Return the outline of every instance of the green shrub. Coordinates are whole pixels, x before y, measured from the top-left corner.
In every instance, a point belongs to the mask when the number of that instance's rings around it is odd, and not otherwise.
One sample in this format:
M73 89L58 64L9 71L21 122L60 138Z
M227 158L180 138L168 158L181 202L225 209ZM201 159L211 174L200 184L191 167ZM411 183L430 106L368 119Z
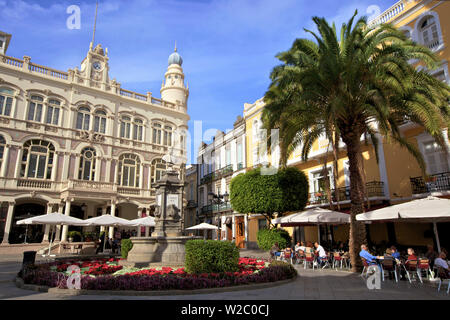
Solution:
M282 268L284 272L288 275L288 278L292 278L296 276L297 274L297 272L295 268L289 263L288 263L281 261L280 261L275 260L270 263L269 267L278 267Z
M122 258L126 259L128 255L128 252L132 249L133 245L131 240L129 239L122 239L121 242L121 254Z
M189 273L210 273L233 272L238 271L239 250L234 243L227 241L205 240L190 240L186 242L185 270Z
M286 230L282 229L260 229L257 234L257 239L258 247L262 250L266 250L264 251L270 250L275 243L278 243L279 249L283 249L291 245L291 238L289 234Z
M68 233L68 237L73 239L73 242L77 242L81 241L82 236L81 232L77 231L69 231Z

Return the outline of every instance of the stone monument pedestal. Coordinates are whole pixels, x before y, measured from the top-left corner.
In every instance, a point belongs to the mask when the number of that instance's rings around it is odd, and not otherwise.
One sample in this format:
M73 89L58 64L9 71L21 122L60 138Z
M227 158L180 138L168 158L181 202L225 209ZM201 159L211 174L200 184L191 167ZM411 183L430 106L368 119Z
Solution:
M127 260L121 260L120 263L122 265L141 268L141 267L156 266L179 267L183 267L185 262L185 244L188 240L201 239L201 237L189 236L176 236L172 237L157 236L153 237L135 237L131 238L134 247L129 251Z
M170 168L162 177L159 181L155 183L156 194L155 217L155 230L150 237L132 237L133 248L129 251L128 256L126 261L120 260L122 265L137 267L157 266L178 267L184 266L185 260L185 244L188 240L199 239L200 237L187 236L183 235L183 223L184 218L183 207L183 196L185 183L180 180L178 173ZM170 163L170 157L166 160Z

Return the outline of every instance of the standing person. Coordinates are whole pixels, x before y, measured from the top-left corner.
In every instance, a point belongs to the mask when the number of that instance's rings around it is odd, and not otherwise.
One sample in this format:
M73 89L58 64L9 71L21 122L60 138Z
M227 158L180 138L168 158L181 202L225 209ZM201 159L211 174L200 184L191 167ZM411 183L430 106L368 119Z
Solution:
M100 253L98 252L103 252L105 237L105 232L102 232L101 236L100 234L100 243L96 250L96 254Z
M321 267L322 262L325 260L327 260L327 255L323 247L317 242L316 241L314 245L316 249L315 251L318 255L318 259L319 267Z

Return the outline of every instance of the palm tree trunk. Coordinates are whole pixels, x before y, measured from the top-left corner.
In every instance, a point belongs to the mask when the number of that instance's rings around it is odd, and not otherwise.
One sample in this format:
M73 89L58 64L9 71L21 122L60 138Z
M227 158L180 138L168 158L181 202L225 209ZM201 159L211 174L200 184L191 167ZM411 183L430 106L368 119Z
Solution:
M352 266L352 271L357 272L362 267L361 259L359 258L360 246L366 242L366 233L364 224L356 221L356 215L362 213L364 210L364 191L363 178L360 170L362 158L360 155L361 151L360 138L359 140L360 135L352 133L347 136L342 138L347 147L347 155L349 159L350 183L351 213L349 244L350 257Z

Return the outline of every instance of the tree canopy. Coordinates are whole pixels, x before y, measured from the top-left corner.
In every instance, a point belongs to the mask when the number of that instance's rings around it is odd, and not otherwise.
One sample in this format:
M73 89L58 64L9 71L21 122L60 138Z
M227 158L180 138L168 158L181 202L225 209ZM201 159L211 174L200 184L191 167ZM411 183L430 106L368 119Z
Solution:
M282 213L297 210L303 210L306 205L308 198L308 182L304 173L295 167L288 167L290 168L279 169L276 174L270 175L261 175L261 169L257 168L249 171L245 174L241 174L232 179L230 186L230 199L233 209L241 213L257 213L265 215L270 222L275 212L282 214Z

